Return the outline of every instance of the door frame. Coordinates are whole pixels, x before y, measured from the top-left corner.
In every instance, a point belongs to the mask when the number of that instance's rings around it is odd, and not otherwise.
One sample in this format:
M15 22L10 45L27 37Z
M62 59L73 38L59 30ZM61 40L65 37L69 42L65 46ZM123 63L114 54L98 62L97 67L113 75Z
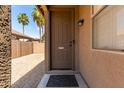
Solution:
M72 36L72 40L74 40L74 43L72 47L73 47L72 54L73 52L72 57L72 70L75 70L75 8L68 8L64 7L60 8L54 7L56 8L51 7L53 8L49 8L49 12L50 18L49 17L50 22L49 26L50 28L49 32L50 30L49 35L50 33L49 37L50 35L50 41L49 39L50 43L49 41L50 45L49 43L50 47L50 52L49 50L50 54L50 59L49 66L49 70L52 70L52 41L51 34L52 36L51 31L51 12L54 11L68 11L68 10L72 11L72 23L73 21L72 25L72 29L73 31Z

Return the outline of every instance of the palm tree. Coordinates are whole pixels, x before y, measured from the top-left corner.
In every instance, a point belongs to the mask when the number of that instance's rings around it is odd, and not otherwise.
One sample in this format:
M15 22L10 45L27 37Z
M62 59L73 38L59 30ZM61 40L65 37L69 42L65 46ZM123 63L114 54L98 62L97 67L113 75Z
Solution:
M40 11L36 8L35 7L32 13L32 16L35 23L36 21L36 23L39 28L40 42L43 40L43 25L45 24L45 20L44 17ZM42 33L42 37L41 35ZM41 33L41 31L42 31L42 32Z
M24 26L25 28L25 25L28 25L29 21L29 17L25 14L27 13L20 13L18 16L18 21L21 25L22 23L23 29L23 36L25 32Z

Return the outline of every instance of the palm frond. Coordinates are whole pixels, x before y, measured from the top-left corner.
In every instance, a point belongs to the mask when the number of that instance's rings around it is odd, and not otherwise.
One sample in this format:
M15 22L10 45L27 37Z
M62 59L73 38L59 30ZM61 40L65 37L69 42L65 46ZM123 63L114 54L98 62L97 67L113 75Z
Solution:
M28 25L29 21L29 19L27 15L25 14L27 13L21 13L17 16L19 17L17 18L19 23L23 25Z
M33 21L37 23L36 24L40 27L44 25L45 23L45 21L44 17L37 8L34 8L33 12L32 13Z

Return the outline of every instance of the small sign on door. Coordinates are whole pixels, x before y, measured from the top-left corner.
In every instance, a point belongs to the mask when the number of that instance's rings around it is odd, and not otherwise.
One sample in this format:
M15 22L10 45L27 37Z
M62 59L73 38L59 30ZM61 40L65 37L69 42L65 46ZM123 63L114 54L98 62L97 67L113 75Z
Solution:
M62 49L61 50L65 48L63 47L58 47L58 49Z

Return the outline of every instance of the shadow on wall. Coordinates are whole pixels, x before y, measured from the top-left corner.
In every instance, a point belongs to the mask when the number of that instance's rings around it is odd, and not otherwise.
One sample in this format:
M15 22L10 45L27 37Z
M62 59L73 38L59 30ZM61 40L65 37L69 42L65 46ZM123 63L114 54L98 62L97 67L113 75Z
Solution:
M26 74L18 80L13 84L10 86L13 88L36 88L40 81L45 72L45 61L40 62L37 66L36 66L32 69Z

